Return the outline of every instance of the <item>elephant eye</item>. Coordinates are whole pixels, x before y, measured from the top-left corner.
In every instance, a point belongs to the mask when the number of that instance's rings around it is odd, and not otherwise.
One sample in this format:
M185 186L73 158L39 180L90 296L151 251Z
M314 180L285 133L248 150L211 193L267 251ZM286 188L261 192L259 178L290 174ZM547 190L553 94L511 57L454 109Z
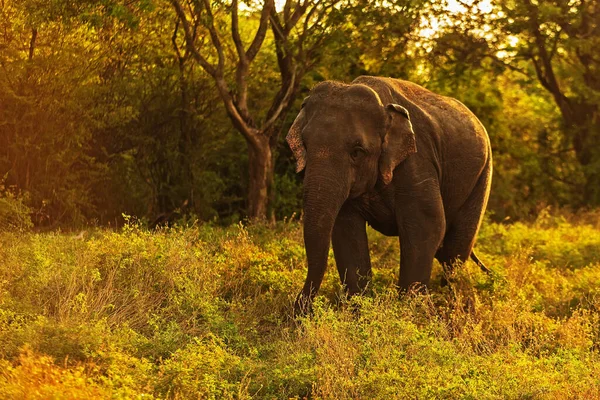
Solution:
M351 152L351 156L353 160L357 160L365 154L366 154L366 150L361 146L359 145L355 145Z

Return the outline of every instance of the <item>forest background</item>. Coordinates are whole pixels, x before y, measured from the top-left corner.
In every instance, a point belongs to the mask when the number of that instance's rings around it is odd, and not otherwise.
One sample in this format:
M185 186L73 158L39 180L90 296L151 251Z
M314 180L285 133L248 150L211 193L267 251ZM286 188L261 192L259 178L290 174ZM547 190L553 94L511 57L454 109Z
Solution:
M0 0L0 399L81 399L131 398L276 399L600 399L600 0L399 0L248 1L172 0ZM461 100L479 117L489 132L494 152L494 178L489 207L478 236L476 252L493 271L487 276L471 261L447 275L435 261L429 293L397 297L399 240L368 229L373 276L369 294L345 298L332 256L312 316L293 318L293 301L306 275L302 225L296 219L302 207L302 181L284 137L309 89L324 79L350 81L363 74L398 77Z
M587 0L520 1L412 0L388 1L346 0L267 2L167 0L1 0L0 5L0 213L5 224L32 224L42 227L97 225L121 225L124 213L152 223L186 215L203 220L217 220L225 224L247 217L281 219L300 213L302 176L294 173L294 160L284 138L304 98L314 84L327 79L350 81L360 75L390 76L412 81L463 102L483 121L491 139L496 164L489 209L492 220L528 219L547 206L576 209L597 207L600 202L600 55L600 4Z

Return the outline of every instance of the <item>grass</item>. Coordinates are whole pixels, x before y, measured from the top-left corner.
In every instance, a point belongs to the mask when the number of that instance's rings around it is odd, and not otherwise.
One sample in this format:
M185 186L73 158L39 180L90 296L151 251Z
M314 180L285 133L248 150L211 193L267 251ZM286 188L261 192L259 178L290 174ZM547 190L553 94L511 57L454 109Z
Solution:
M149 231L132 222L118 232L93 228L80 234L16 232L0 232L0 398L55 399L97 398L188 399L308 398L331 399L359 398L462 399L600 399L600 218L598 214L555 216L544 213L534 223L496 224L487 221L481 231L476 251L494 271L493 277L484 276L470 261L453 274L451 287L440 288L441 268L435 264L431 294L398 298L394 285L398 271L398 240L369 231L374 269L374 289L371 295L347 301L342 295L332 257L313 316L296 320L290 317L294 298L305 277L305 256L300 225L295 222L222 228L205 225Z

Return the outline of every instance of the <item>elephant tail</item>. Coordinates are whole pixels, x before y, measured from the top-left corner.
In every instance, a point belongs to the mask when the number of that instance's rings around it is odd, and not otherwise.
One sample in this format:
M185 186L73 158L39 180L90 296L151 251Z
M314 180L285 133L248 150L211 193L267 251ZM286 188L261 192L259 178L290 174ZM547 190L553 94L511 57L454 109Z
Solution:
M471 253L471 259L479 266L482 271L483 272L489 275L493 272L487 267L485 265L477 256L473 250Z

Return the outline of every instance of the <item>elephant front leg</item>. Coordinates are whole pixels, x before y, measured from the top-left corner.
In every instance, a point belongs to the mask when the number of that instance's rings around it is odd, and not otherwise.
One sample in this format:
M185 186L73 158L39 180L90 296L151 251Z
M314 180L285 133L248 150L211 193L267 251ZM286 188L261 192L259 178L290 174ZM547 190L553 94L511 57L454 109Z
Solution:
M350 296L361 293L365 291L371 279L371 266L366 229L366 220L350 205L345 205L340 211L334 225L332 236L332 244L337 267L341 281Z
M440 195L410 204L405 203L401 216L398 221L401 255L400 260L399 287L402 292L415 288L415 285L424 285L425 287L429 284L434 257L442 242L445 234L445 217Z

